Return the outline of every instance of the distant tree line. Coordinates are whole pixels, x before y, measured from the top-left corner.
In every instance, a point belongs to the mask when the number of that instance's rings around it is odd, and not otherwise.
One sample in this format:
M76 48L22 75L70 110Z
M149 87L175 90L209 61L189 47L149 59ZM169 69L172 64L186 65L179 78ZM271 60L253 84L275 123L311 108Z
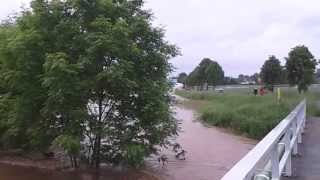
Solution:
M285 66L281 66L280 60L273 55L268 58L265 62L261 69L261 73L260 74L262 81L266 87L272 89L273 86L277 84L283 84L288 83L292 86L297 86L299 93L308 91L308 86L315 82L316 73L315 75L316 65L319 64L307 47L302 45L303 46L296 46L289 52L288 57L285 58L286 62Z
M202 88L208 88L208 86L226 85L230 85L239 84L243 82L254 83L254 84L258 82L259 76L258 72L252 75L245 75L241 74L236 78L227 76L226 77L223 69L219 63L208 58L204 58L196 68L188 75L187 73L183 72L179 74L177 78L177 82L182 84L185 86L199 86Z
M288 84L292 86L297 86L299 93L307 91L309 85L315 82L315 78L320 80L320 70L315 73L317 61L307 47L302 45L303 46L297 46L293 48L285 59L287 63L282 67L280 60L276 58L276 56L272 55L266 60L261 68L260 73L256 73L252 75L246 75L240 74L237 78L229 77L224 77L224 72L221 66L216 62L208 58L203 59L201 62L189 75L185 73L180 73L178 76L178 82L184 84L184 86L199 86L203 89L209 86L225 85L240 84L262 84L271 90L273 90L274 85L283 84Z
M214 86L219 85L224 83L224 72L222 68L217 62L212 60L208 58L204 58L196 68L188 75L185 73L180 73L178 77L178 83L182 83L186 86L199 86L206 89L210 86Z

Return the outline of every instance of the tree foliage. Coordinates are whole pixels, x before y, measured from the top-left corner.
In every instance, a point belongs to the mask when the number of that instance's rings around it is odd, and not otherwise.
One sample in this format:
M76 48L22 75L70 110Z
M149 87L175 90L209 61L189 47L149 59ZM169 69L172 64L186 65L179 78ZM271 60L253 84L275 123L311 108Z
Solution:
M179 74L177 80L178 84L179 83L185 84L188 76L187 73L183 72Z
M289 56L286 59L286 67L288 75L288 80L290 85L297 85L298 87L298 91L300 92L304 92L308 90L308 86L314 81L314 75L317 62L313 55L312 54L306 46L296 46L289 52Z
M280 84L288 84L288 74L287 70L285 66L282 66L280 78Z
M315 73L315 79L318 84L320 81L319 82L320 78L320 69L317 69Z
M72 167L78 167L77 156L79 156L80 151L81 147L80 141L77 137L66 135L60 135L62 136L58 136L53 142L53 144L54 146L62 148L67 154L69 156Z
M214 86L216 85L223 84L224 80L224 72L221 66L216 62L208 58L206 58L201 61L201 62L189 75L187 79L187 84L190 86L201 86L205 84Z
M142 8L143 0L51 0L32 0L30 10L25 10L13 21L8 24L3 24L0 29L0 127L1 131L0 138L2 147L32 149L36 150L48 148L53 142L57 142L73 155L80 142L82 151L90 165L98 167L101 161L112 163L132 163L131 159L144 159L131 157L136 154L143 157L155 152L159 146L166 144L168 137L176 134L177 124L171 113L168 100L169 83L166 76L172 71L168 60L178 54L177 48L164 40L164 30L151 25L152 14ZM139 151L132 150L133 147L139 147Z
M265 62L261 69L261 73L260 73L263 83L267 86L272 86L281 82L282 68L279 59L278 59L273 55L272 54Z

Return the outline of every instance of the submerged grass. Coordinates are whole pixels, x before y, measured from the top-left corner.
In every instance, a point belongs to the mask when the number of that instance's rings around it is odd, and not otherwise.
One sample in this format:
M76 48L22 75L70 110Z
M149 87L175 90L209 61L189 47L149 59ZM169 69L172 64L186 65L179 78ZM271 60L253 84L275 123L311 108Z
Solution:
M196 100L207 101L198 110L202 120L212 125L229 128L239 133L244 134L251 138L257 139L261 139L271 130L284 118L286 117L303 98L307 98L308 102L308 114L316 116L320 115L320 111L317 107L317 100L320 96L320 92L316 91L311 91L305 95L300 95L295 91L288 88L282 91L281 103L277 101L276 93L263 96L255 96L247 91L239 90L229 91L223 94L219 94L214 92L201 92L178 90L177 89L176 94L189 99Z

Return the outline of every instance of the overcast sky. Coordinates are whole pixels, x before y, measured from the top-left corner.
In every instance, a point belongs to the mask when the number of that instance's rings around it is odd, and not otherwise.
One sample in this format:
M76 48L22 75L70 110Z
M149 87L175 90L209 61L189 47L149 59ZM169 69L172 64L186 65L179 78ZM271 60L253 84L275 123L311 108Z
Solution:
M226 75L235 76L241 73L250 74L260 71L260 68L264 61L269 55L273 54L283 61L284 58L292 47L302 44L308 46L316 58L320 58L320 1L316 0L207 0L146 0L145 7L153 11L155 18L155 24L163 26L166 30L166 39L180 47L183 55L177 58L172 60L177 72L190 72L204 57L208 57L220 63L225 71ZM9 14L19 10L22 4L28 4L29 0L7 0L2 2L0 9L0 19L4 19Z

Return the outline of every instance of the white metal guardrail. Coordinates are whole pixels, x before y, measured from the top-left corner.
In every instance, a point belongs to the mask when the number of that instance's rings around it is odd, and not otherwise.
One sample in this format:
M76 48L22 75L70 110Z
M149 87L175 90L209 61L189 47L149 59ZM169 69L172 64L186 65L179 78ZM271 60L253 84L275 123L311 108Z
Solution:
M285 176L292 176L291 157L293 155L298 155L298 143L302 142L301 134L303 133L305 125L306 119L306 100L303 100L298 106L270 132L266 136L243 158L221 179L224 180L279 180L283 174Z

